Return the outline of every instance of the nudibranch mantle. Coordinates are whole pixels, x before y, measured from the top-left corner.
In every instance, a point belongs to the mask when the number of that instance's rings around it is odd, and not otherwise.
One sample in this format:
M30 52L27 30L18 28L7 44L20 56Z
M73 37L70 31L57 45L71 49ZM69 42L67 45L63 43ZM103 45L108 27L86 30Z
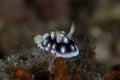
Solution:
M75 29L75 28L74 24L72 24L70 32L66 35L64 31L58 31L60 30L53 31L49 33L45 33L44 35L38 35L34 36L34 41L37 45L38 47L53 54L55 54L56 58L57 57L69 58L77 56L79 53L79 49L78 48L72 40L71 38L73 33Z

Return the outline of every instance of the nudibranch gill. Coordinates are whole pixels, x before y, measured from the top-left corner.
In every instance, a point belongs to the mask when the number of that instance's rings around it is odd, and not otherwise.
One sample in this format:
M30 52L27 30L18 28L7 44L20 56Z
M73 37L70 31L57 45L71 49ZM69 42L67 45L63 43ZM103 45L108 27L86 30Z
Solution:
M37 45L38 47L42 49L51 53L51 54L55 54L56 58L57 57L69 58L77 56L79 54L79 50L78 48L71 38L73 33L74 33L75 28L75 24L73 22L71 28L71 29L69 33L66 35L64 31L58 31L60 30L53 31L49 33L45 33L44 35L35 35L33 39L34 39L34 41Z

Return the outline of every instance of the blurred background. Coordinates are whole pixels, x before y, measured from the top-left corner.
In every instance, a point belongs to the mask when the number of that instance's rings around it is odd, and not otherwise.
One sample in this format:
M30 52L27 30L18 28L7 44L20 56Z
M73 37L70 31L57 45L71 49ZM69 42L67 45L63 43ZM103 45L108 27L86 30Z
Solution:
M26 50L30 50L31 48L35 48L36 46L31 38L33 36L37 34L43 34L50 31L55 30L56 26L60 28L60 30L64 30L67 34L69 32L71 23L74 22L76 25L76 31L75 31L73 39L76 39L78 43L82 40L84 41L83 37L84 38L87 38L90 42L90 47L95 47L91 49L95 52L95 56L94 58L100 63L105 64L108 66L112 66L120 63L120 35L120 0L0 0L0 58L4 57L3 56L25 51ZM78 44L78 46L82 46L80 45Z

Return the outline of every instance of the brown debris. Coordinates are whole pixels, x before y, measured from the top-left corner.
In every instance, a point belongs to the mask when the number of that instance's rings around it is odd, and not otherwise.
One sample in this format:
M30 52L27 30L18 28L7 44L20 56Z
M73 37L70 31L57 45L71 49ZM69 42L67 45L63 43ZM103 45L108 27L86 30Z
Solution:
M72 76L72 80L85 80L81 77L80 73L74 73Z
M68 71L69 69L65 59L60 57L61 58L56 58L53 64L53 66L52 64L49 68L50 73L51 73L54 80L72 80L69 74L68 75Z
M18 68L15 70L11 70L10 73L11 77L10 75L10 80L30 80L31 78L31 74L28 72L26 72L28 71L22 68Z
M120 71L116 71L115 70L111 71L111 72L106 74L105 76L105 80L118 80L120 76Z

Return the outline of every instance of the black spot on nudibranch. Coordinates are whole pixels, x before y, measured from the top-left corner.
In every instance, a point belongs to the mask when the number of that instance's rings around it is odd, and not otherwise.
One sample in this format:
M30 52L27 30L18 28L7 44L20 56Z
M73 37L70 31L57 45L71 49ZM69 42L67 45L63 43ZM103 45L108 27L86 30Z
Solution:
M75 51L76 49L74 45L75 45L73 41L71 40L70 39L68 44L67 42L67 44L62 42L63 43L57 43L57 45L56 50L61 53L63 54L61 51L61 46L64 46L66 48L65 53L69 53ZM73 46L74 50L70 48L72 47L69 46Z
M57 37L55 33L56 32L51 32L48 37L48 35L47 34L46 38L42 43L42 48L43 46L45 50L46 49L48 48L47 52L48 51L51 51L52 49L57 51L55 52L58 52L62 54L69 53L77 50L75 46L75 43L70 39L63 34L61 33L62 34L61 38L62 38L60 42L58 44L57 39ZM44 37L46 35L45 33Z

